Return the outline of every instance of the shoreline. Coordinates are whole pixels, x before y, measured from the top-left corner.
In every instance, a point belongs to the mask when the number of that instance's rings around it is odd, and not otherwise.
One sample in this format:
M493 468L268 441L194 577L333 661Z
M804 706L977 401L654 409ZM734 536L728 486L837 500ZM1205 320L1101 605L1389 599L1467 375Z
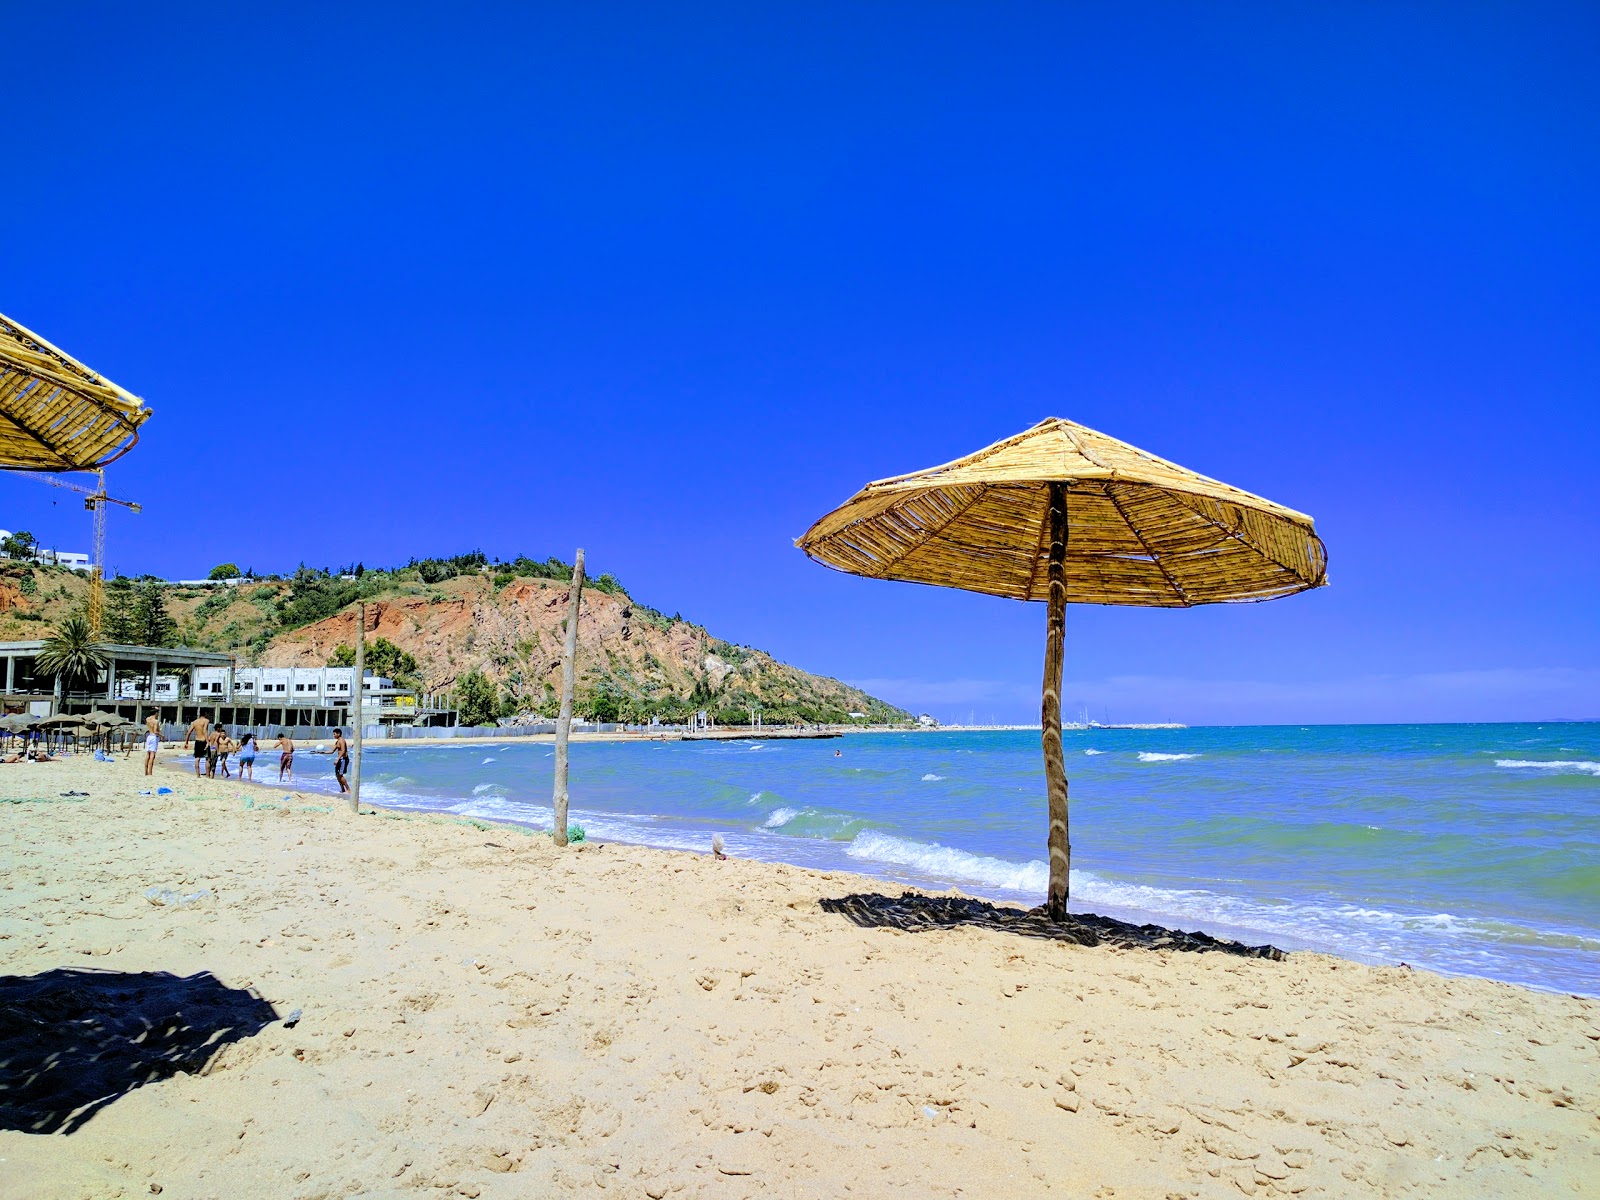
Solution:
M357 818L322 794L188 776L169 796L141 796L140 760L74 760L0 770L1 944L13 976L79 965L119 971L209 972L230 989L252 986L283 1018L219 1052L202 1069L131 1090L67 1138L0 1130L1 1195L137 1196L157 1185L177 1196L413 1196L420 1187L468 1197L577 1194L617 1185L623 1195L955 1195L1087 1195L1101 1187L1130 1197L1390 1193L1406 1185L1448 1196L1578 1194L1600 1167L1600 1073L1594 1065L1600 1003L1490 982L1359 964L1303 951L1276 962L1219 954L1074 946L973 927L910 932L861 926L819 907L822 898L891 891L863 876L603 843L557 851L547 838L488 821L377 810ZM212 894L190 908L153 907L141 894L152 885Z
M879 838L894 845L887 855L875 847L855 853L858 839L784 838L768 829L711 816L669 819L653 816L647 800L627 809L591 809L575 803L570 820L584 828L590 842L686 854L709 854L713 834L725 837L730 854L761 863L857 875L879 886L965 895L1025 911L1042 903L1042 892L998 882L991 870L1027 871L1043 864L996 859L911 832ZM1326 954L1372 967L1418 967L1446 977L1498 982L1550 994L1595 999L1600 996L1569 979L1550 980L1484 965L1479 969L1451 960L1448 949L1383 944L1381 931L1328 927L1314 919L1308 926L1251 897L1197 885L1168 893L1131 884L1085 868L1083 880L1075 869L1071 911L1141 925L1159 925L1247 944L1269 943L1290 951ZM498 795L479 797L474 790L438 796L398 794L371 779L377 797L362 802L382 811L483 821L527 832L549 834L549 797L515 800L515 807L534 809L532 816L504 811ZM330 776L283 784L271 777L276 761L264 752L257 785L274 792L300 791L323 802L347 805ZM990 870L967 875L961 865L925 867L900 855L908 847L929 852L934 859L949 854ZM159 761L162 771L193 779L189 758L176 753ZM470 742L481 750L511 749L524 740ZM302 744L300 754L331 758ZM437 743L403 743L415 749L429 750ZM1572 936L1557 928L1543 931L1550 936Z

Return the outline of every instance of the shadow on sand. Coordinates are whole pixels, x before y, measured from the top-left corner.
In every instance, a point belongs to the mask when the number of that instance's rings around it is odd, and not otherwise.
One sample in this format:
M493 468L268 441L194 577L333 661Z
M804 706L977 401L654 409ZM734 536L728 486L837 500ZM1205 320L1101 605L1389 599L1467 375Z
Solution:
M74 1132L102 1108L137 1087L183 1072L199 1072L223 1045L254 1035L279 1017L272 1005L251 991L226 987L207 971L184 978L161 972L127 973L63 967L33 976L0 976L0 1129L42 1134Z
M1074 913L1064 922L1050 921L1042 907L1029 910L1001 907L975 899L927 896L906 892L897 899L878 894L854 894L838 898L823 898L819 902L824 911L841 914L859 926L892 928L913 933L969 925L1015 935L1092 946L1104 944L1120 948L1225 953L1242 957L1284 960L1285 952L1271 945L1250 946L1198 932L1185 932L1154 925L1137 925L1093 914Z

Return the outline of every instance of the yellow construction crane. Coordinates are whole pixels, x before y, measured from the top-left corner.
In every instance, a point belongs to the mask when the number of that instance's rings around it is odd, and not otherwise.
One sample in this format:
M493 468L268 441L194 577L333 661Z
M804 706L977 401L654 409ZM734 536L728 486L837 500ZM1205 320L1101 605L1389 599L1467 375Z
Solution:
M142 512L142 507L138 503L109 496L106 491L104 469L95 470L98 485L92 489L50 474L31 472L17 472L58 487L85 495L84 507L93 513L93 538L91 556L91 571L87 616L94 638L100 638L103 623L106 522L106 505L113 504L124 506L134 513Z

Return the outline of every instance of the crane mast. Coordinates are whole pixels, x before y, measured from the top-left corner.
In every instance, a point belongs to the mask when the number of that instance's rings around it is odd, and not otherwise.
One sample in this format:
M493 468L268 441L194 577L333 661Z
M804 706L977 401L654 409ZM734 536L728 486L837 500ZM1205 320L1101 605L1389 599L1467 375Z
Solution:
M104 581L107 505L112 504L120 505L135 513L142 512L142 507L138 503L109 496L106 490L104 469L95 470L97 484L96 488L89 488L49 474L24 472L53 486L84 495L84 507L92 513L93 525L90 582L86 616L93 635L97 640L102 634L104 611Z

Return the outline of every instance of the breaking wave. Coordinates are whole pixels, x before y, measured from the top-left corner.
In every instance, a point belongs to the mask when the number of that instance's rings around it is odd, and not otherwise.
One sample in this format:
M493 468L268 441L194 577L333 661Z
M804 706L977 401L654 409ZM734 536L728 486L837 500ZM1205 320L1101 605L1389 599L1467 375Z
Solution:
M1009 890L1042 893L1048 886L1048 869L1046 864L1037 860L1021 863L980 855L934 843L923 843L900 838L874 830L862 830L852 841L846 852L853 858L907 867L918 873L956 882L963 882Z
M1571 760L1553 761L1497 759L1495 765L1500 768L1519 769L1541 769L1558 773L1585 774L1600 777L1600 762L1584 760Z

